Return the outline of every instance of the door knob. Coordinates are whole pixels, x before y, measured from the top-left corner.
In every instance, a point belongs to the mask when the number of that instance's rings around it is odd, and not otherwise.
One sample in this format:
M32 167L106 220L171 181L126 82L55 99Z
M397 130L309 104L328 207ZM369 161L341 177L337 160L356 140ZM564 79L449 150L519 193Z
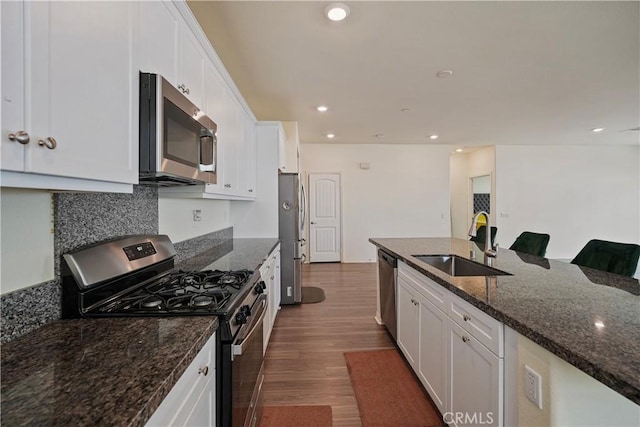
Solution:
M21 144L28 144L30 140L30 137L28 133L24 131L20 130L15 133L10 133L7 138L11 141L15 141L20 143Z

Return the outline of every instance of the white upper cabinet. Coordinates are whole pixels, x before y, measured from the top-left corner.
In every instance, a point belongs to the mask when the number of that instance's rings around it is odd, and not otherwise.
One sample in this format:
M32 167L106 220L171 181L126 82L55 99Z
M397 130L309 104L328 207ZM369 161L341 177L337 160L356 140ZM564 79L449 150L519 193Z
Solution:
M140 71L159 74L176 87L199 108L205 108L205 53L192 31L180 15L174 3L166 1L151 1L149 2L140 2L139 36L140 56Z
M281 170L284 172L299 172L299 135L297 122L282 122L285 134L285 138L283 141L283 146L280 147L281 152L280 153Z
M1 18L2 86L1 110L2 118L1 165L3 170L24 171L24 160L25 144L31 143L25 120L25 102L24 41L23 26L24 2L0 2Z
M173 4L167 1L151 1L147 2L140 2L139 31L139 63L140 71L159 74L172 84L177 86L178 66L178 37L181 19L178 12Z
M235 194L241 187L239 180L239 175L240 158L242 155L242 146L244 134L244 127L241 121L241 109L234 96L231 92L225 90L224 106L225 104L225 123L219 134L219 143L224 146L224 157L222 161L225 167L223 178L223 183L224 191L228 193Z
M279 158L278 166L279 170L283 172L289 172L287 169L287 163L286 150L287 142L285 133L281 132L279 135L278 146L278 160Z
M245 152L244 171L245 179L243 191L250 197L255 197L257 182L257 145L256 128L252 119L245 114L243 118L245 130Z
M105 190L99 183L93 187L86 182L74 183L73 179L131 184L138 181L138 83L131 78L137 70L134 47L134 31L138 10L138 2L2 2L2 171L26 172L14 175L3 173L3 186L72 189ZM131 191L131 185L109 189L113 191ZM48 175L38 184L36 175ZM53 177L63 177L62 185Z
M190 29L186 24L182 24L179 33L178 67L177 88L199 108L204 108L204 70L205 56L202 48Z
M216 150L216 173L217 183L213 184L207 184L208 192L222 193L224 188L223 178L225 170L224 153L224 144L222 144L221 135L224 131L226 125L225 114L225 84L218 72L213 65L213 64L207 61L205 65L204 94L205 92L205 104L204 108L206 113L217 125L217 131L216 135L217 139Z

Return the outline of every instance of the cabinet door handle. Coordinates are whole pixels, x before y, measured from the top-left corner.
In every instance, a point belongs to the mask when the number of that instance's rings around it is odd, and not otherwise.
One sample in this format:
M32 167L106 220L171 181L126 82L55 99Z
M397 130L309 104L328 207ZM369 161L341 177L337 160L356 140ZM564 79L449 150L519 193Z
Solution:
M466 343L470 341L470 338L465 336L462 336L462 341Z
M180 89L181 90L183 94L189 94L190 92L189 88L184 84L180 84L179 86L178 84L178 89Z
M209 375L208 374L208 366L203 367L205 368L200 368L198 372L198 374L203 374L205 376Z
M25 131L21 130L14 133L12 133L8 134L8 138L10 141L14 141L24 145L29 143L30 141L30 137L28 133Z
M249 189L248 192L253 192L254 190L253 189Z
M57 141L52 137L48 137L43 140L38 140L38 145L43 146L51 150L55 149L57 146Z
M468 321L471 320L471 317L467 315L463 315L463 319L464 321Z

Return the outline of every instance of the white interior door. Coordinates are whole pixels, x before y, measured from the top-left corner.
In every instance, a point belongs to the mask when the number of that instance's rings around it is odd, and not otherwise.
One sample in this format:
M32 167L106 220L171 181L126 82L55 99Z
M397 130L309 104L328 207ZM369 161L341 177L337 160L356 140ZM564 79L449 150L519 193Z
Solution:
M310 262L341 262L341 224L340 219L341 215L340 174L336 173L324 174L310 173L309 178L309 186Z

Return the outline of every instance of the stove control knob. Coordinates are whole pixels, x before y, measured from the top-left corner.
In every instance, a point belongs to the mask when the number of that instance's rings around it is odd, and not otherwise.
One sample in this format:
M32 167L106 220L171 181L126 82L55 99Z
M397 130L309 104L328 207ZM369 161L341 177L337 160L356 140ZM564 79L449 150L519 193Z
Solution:
M262 286L263 282L259 282L261 283L256 284L254 288L255 295L256 294L262 294L264 291L264 287Z
M246 323L247 321L247 316L241 311L236 314L235 319L236 324L241 325Z
M246 305L245 305L240 308L240 312L244 314L247 317L251 316L251 310L250 306Z
M260 284L263 290L267 288L267 287L264 281L262 281L258 284Z

